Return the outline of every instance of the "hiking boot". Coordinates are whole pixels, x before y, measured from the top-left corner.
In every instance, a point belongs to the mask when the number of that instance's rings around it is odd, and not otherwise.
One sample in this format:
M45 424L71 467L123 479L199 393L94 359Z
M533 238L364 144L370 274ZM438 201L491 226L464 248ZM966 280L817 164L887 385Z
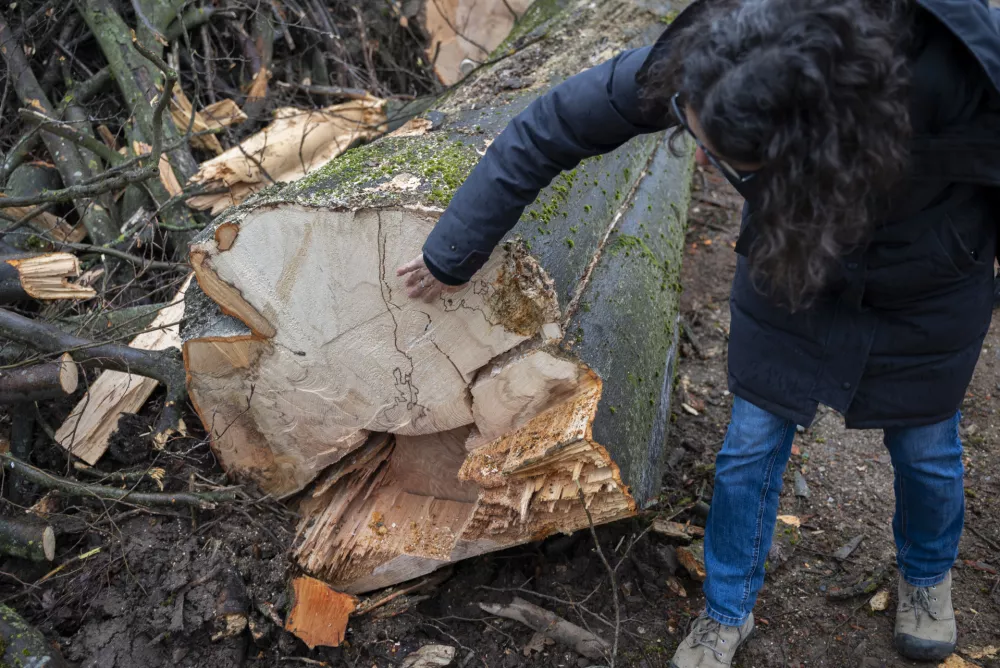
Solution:
M736 651L750 636L754 629L754 619L752 613L741 627L723 625L703 614L694 621L688 635L680 644L670 664L670 668L727 668L731 666Z
M894 637L897 650L905 657L921 661L941 661L951 655L956 648L957 632L951 594L952 579L950 571L945 580L936 585L928 587L917 587L909 584L901 577L899 583L897 612Z

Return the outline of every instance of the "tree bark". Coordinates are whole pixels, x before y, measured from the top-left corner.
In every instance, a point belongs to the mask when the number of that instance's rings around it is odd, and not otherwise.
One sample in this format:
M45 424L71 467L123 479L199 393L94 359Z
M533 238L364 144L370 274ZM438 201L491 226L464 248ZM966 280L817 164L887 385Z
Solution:
M55 558L56 538L55 533L52 527L44 524L25 522L2 516L0 520L0 551L4 554L34 561L51 561Z
M192 244L192 261L201 289L190 293L184 350L190 393L222 465L233 475L248 475L273 495L290 496L320 476L299 506L302 520L294 556L305 571L348 593L360 593L417 577L458 559L589 526L586 508L597 523L631 516L659 492L676 350L678 279L692 161L672 156L663 135L646 135L559 177L547 188L468 286L428 304L408 299L394 269L417 255L435 221L494 137L550 84L590 66L603 44L654 40L662 25L627 0L598 2L536 3L508 38L505 55L520 36L547 35L477 73L395 134L350 151L299 182L263 194L223 215ZM537 72L537 83L515 93L503 91L505 69Z
M108 0L77 0L77 7L95 37L108 62L111 73L135 119L130 129L130 143L152 144L154 133L153 100L164 93L158 88L163 86L163 75L133 47L129 29ZM183 183L197 171L197 164L187 147L181 144L166 154L179 182ZM181 202L162 209L160 214L171 228L188 229L194 226L190 211ZM162 117L160 130L164 144L173 144L181 135L168 114ZM156 204L162 206L171 198L159 179L150 179L145 184ZM163 51L158 42L148 35L148 29L143 27L148 39L139 41L157 55Z
M71 395L78 388L79 376L76 364L67 352L58 360L25 367L4 370L0 370L0 405L20 404Z

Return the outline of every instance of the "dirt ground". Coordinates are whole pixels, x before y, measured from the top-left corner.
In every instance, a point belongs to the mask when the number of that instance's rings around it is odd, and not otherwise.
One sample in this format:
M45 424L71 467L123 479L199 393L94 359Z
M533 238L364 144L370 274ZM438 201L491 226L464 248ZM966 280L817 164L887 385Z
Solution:
M739 213L739 199L713 175L698 172L692 203L683 276L683 315L688 333L683 340L673 427L666 450L671 463L658 505L640 517L598 528L599 545L615 571L620 609L617 625L610 578L588 531L458 563L443 581L351 621L342 647L310 649L279 627L289 605L285 586L293 571L285 555L295 518L279 504L248 500L210 512L149 512L119 507L79 509L87 527L61 526L59 572L43 578L51 568L8 559L0 569L0 599L21 611L82 668L342 666L385 668L402 665L406 656L424 644L444 644L458 649L452 666L493 668L608 665L538 641L525 626L483 613L479 603L508 602L515 594L619 644L615 666L665 668L689 621L704 605L698 583L676 564L676 543L648 529L654 517L704 524L697 501L711 499L714 454L721 445L732 399L726 390L726 350L729 321L728 299ZM916 665L899 659L890 645L895 601L882 613L868 608L870 594L830 603L824 594L890 567L884 590L896 590L890 522L893 504L891 467L878 433L845 431L838 415L827 411L810 430L798 433L781 503L781 514L799 517L802 535L784 553L788 560L769 573L757 612L760 631L736 660L740 668L780 666L887 667ZM1000 641L1000 526L993 518L1000 516L1000 434L997 411L1000 323L991 334L965 404L962 431L966 446L968 517L955 577L961 651L972 665L1000 667L1000 655L972 659ZM173 487L195 473L199 484L222 480L206 443L196 433L172 442L142 465L162 466ZM246 589L255 633L220 639L215 612L219 597L233 581ZM857 536L865 537L849 558L838 562L831 554ZM794 496L793 476L798 470L811 490L808 500ZM135 419L119 439L137 438L144 425Z

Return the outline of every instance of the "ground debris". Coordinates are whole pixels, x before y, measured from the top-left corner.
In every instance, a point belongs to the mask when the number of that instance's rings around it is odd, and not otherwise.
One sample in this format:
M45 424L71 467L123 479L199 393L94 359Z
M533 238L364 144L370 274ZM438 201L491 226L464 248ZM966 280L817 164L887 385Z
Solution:
M448 666L452 664L456 651L454 647L443 645L425 645L409 655L403 660L402 668L432 668Z

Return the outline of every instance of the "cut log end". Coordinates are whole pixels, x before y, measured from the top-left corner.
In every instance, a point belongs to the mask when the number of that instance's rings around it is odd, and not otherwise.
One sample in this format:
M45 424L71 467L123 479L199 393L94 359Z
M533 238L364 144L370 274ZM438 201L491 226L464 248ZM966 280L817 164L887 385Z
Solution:
M32 366L15 368L0 372L0 405L23 404L27 402L66 397L74 393L78 386L79 378L78 367L69 354L65 352L59 360L38 364Z
M54 530L51 526L46 526L42 533L42 551L44 556L47 561L53 561L55 557L56 543L56 536Z
M6 264L16 273L20 288L27 297L40 300L86 300L97 295L93 288L72 283L70 279L80 276L79 260L73 255L68 253L51 253L37 256L4 260Z

